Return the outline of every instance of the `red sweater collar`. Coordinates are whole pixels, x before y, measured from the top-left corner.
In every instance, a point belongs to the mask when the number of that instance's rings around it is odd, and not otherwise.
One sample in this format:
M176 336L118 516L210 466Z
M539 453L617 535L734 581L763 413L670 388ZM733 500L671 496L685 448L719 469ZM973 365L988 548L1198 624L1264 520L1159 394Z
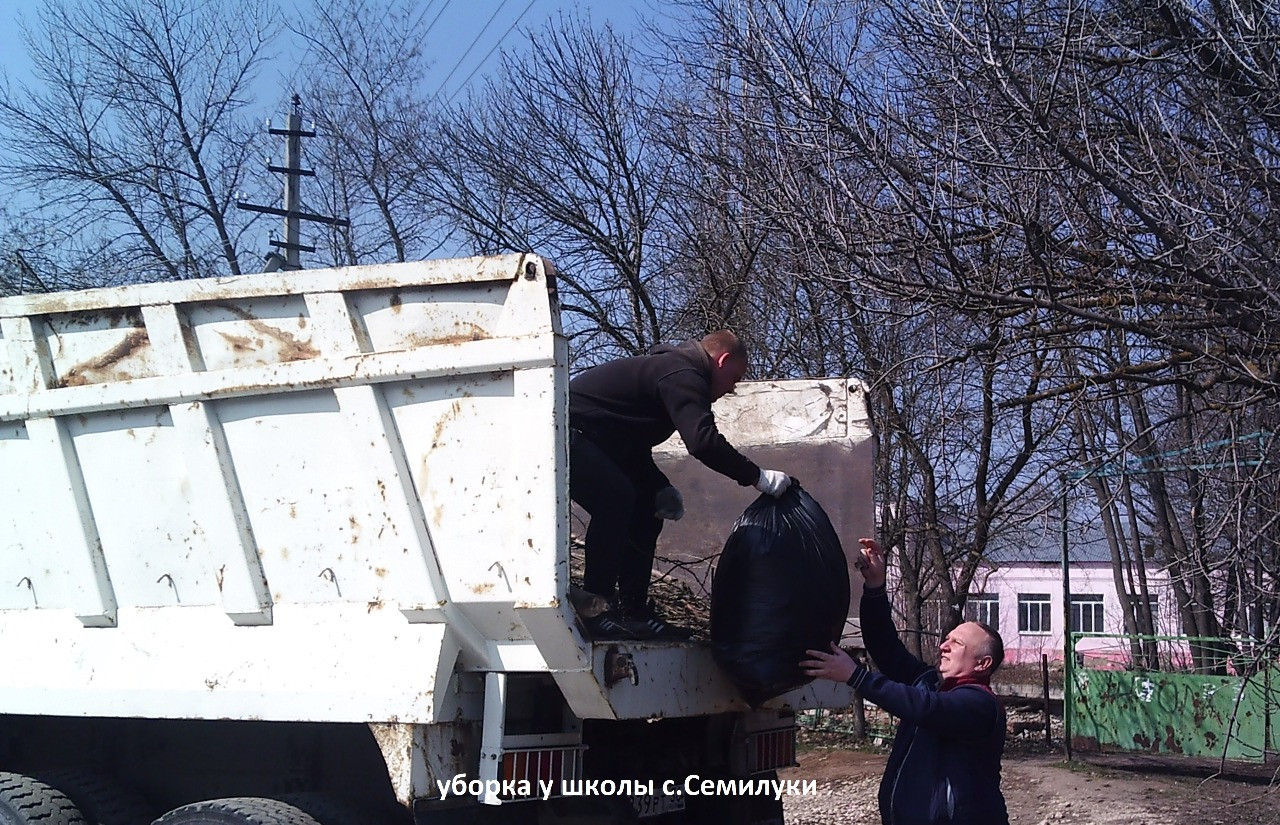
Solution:
M943 680L939 690L944 692L963 685L976 685L985 689L989 692L992 692L989 686L989 678L978 675L968 675L957 677L949 677Z

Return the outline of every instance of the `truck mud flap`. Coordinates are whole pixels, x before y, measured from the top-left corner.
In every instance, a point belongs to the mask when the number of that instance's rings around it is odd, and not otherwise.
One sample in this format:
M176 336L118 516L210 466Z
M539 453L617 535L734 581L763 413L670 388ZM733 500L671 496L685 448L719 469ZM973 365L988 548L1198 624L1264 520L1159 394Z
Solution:
M687 800L686 814L689 825L712 825L717 822L726 825L784 825L783 800L776 798L776 794L765 786L769 784L766 780L774 780L778 777L775 771L754 775L752 779L762 781L754 783L759 789L759 793L743 793L690 796Z

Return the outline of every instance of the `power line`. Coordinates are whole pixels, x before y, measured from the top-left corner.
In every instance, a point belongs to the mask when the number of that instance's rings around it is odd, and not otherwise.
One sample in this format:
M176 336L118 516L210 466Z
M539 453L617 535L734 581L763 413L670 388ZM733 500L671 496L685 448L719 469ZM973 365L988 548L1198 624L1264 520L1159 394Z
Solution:
M509 0L502 1L460 58L453 68L445 78L430 99L430 103L434 104L447 84L474 49L478 42L504 7L508 4Z
M510 33L516 27L537 1L530 0L530 2L513 23L508 28L484 57L478 63L448 99L445 105L451 104L453 99L467 86L472 78L502 44Z
M1275 434L1269 431L1260 431L1237 437L1193 445L1156 454L1129 459L1123 462L1109 461L1092 468L1083 468L1068 473L1066 477L1076 480L1092 477L1107 477L1169 473L1170 472L1227 469L1241 466L1256 467L1271 463L1266 458L1244 459L1237 461L1223 461L1219 460L1189 463L1181 463L1171 466L1165 466L1160 463L1171 459L1206 453L1215 449L1243 444L1253 441L1262 442L1262 448L1266 449L1270 440Z
M423 35L429 35L436 24L445 11L453 0L445 0L440 10L428 25ZM429 6L428 9L424 10L424 17L426 11L429 11Z

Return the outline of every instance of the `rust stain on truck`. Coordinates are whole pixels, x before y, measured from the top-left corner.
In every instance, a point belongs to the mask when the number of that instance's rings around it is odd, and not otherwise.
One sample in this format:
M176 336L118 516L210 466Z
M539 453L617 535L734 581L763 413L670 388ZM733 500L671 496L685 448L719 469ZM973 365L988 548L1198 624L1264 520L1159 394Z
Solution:
M256 331L265 336L273 338L281 344L280 361L287 362L314 359L320 357L321 353L309 340L300 340L292 334L283 330L271 326L259 320L250 321L250 326Z
M456 325L455 330L449 333L438 332L432 333L419 333L406 335L403 340L406 348L422 348L434 346L446 346L490 339L492 336L488 330L474 323L461 323Z
M131 379L136 376L120 371L112 371L123 360L139 354L151 345L145 329L135 329L116 345L106 352L94 358L73 366L57 383L57 387L68 387L81 386L93 383L101 383Z
M251 328L263 337L255 338L245 335L238 335L223 331L218 333L228 344L234 353L257 353L265 350L265 340L274 340L280 345L278 361L282 363L314 359L320 357L321 353L309 340L300 340L293 334L271 326L258 319L247 319Z

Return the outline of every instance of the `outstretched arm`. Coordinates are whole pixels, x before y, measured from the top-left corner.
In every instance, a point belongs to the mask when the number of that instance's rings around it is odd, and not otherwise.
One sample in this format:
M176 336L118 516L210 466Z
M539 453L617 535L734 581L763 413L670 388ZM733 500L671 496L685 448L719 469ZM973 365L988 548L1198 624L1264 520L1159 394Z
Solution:
M736 450L718 430L711 407L710 389L704 378L690 368L666 375L658 382L658 392L670 417L691 455L711 469L736 481L743 486L755 485L760 475L760 468Z
M828 651L807 650L809 658L801 662L801 669L808 676L846 682L863 696L894 716L941 734L963 738L976 738L986 735L999 720L998 700L980 688L958 688L942 693L920 689L893 680L882 674L872 672L833 643Z
M884 552L873 538L860 538L860 555L855 564L864 577L864 587L860 605L860 619L862 635L869 654L882 674L897 682L912 684L931 667L911 654L902 643L893 624L889 600L886 592L887 564Z

